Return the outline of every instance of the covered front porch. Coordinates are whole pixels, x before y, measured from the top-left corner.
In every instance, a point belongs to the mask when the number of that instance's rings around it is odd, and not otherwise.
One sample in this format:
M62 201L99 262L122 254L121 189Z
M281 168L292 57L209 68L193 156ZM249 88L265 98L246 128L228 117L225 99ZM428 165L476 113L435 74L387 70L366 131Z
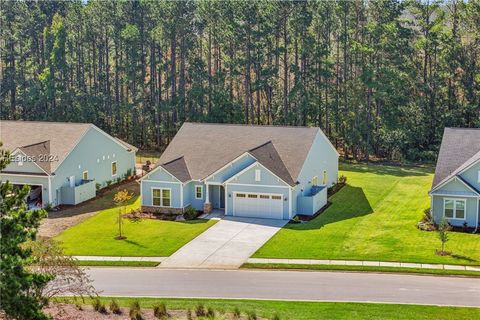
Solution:
M205 213L210 213L216 209L225 209L225 187L221 184L211 184L207 183L205 186L205 201L203 209Z

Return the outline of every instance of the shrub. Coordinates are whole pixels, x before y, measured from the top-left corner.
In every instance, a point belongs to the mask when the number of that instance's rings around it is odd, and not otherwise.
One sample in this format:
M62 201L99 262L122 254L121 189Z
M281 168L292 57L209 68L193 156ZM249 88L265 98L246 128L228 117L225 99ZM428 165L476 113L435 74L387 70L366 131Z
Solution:
M215 312L212 307L208 307L206 314L206 318L207 317L211 319L214 319L215 317Z
M139 302L136 300L131 303L129 312L129 316L131 320L140 320L144 319L142 317L141 308Z
M122 180L121 176L120 178L119 176L116 180L116 183L120 183Z
M112 313L117 314L121 314L122 312L116 300L112 300L109 305L109 308Z
M107 180L106 183L107 186L109 186L113 183L112 182L111 180Z
M156 318L161 319L168 317L166 306L164 303L160 303L153 306L153 313Z
M238 307L235 307L234 311L233 312L233 318L236 319L240 319L241 315L241 313Z
M107 313L107 311L105 306L98 298L94 300L93 306L94 310L100 313Z
M255 312L256 311L251 311L247 312L247 319L250 320L257 320L257 316Z
M206 312L204 306L201 304L200 304L196 306L195 313L197 317L202 317L206 316Z
M424 213L422 218L422 222L433 223L433 219L432 215L431 210L432 209L428 208L424 210Z
M127 169L126 176L126 178L130 177L132 174L132 169Z
M347 177L343 175L342 174L339 178L338 182L342 184L346 184L347 180Z
M94 184L96 185L96 189L97 191L101 189L101 184L99 183Z
M191 310L189 308L186 313L187 320L191 320L193 319Z
M51 211L53 207L52 203L47 203L44 207L45 210L47 211Z
M185 219L186 220L192 220L196 218L197 216L197 212L193 207L189 206L188 206L183 214L183 216Z

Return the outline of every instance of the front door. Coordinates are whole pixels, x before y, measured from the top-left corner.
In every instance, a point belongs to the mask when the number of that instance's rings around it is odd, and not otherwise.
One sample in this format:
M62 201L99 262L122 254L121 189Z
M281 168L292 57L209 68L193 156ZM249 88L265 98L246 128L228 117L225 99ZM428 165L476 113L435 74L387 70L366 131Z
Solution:
M223 186L220 186L220 208L225 208L225 191Z

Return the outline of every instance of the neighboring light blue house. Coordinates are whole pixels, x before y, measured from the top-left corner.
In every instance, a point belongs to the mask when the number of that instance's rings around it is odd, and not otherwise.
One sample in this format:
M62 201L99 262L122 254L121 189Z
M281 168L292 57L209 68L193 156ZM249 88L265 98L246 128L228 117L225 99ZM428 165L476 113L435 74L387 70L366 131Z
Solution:
M436 167L435 176L433 181L432 188L430 192L432 213L435 223L440 223L443 218L447 219L450 224L456 226L461 226L465 225L472 228L478 228L479 224L480 176L480 129L446 128L444 133Z
M320 128L264 126L219 124L184 123L161 157L155 169L141 179L142 207L144 211L155 212L181 213L189 206L208 213L213 209L223 209L226 215L278 219L289 219L298 214L313 215L327 203L327 188L337 182L338 170L338 153Z
M31 190L27 200L29 208L43 207L49 204L56 206L62 204L69 204L74 205L95 197L97 187L101 188L124 179L129 175L135 175L135 158L136 148L122 141L111 136L92 124L24 121L2 121L0 123L0 139L3 143L3 148L11 152L11 162L5 169L0 172L0 181L9 180L12 184L21 186L27 184L31 186Z

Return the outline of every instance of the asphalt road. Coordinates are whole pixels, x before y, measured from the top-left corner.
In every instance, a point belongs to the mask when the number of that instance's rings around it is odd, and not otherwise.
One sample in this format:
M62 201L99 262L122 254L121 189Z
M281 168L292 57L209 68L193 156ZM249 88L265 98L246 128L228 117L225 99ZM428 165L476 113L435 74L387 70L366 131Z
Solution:
M94 281L94 286L101 291L101 295L118 296L223 298L266 299L320 301L382 302L389 303L400 303L480 307L480 279L471 278L367 273L325 272L277 271L226 270L179 270L135 268L120 268L90 268L87 272Z

